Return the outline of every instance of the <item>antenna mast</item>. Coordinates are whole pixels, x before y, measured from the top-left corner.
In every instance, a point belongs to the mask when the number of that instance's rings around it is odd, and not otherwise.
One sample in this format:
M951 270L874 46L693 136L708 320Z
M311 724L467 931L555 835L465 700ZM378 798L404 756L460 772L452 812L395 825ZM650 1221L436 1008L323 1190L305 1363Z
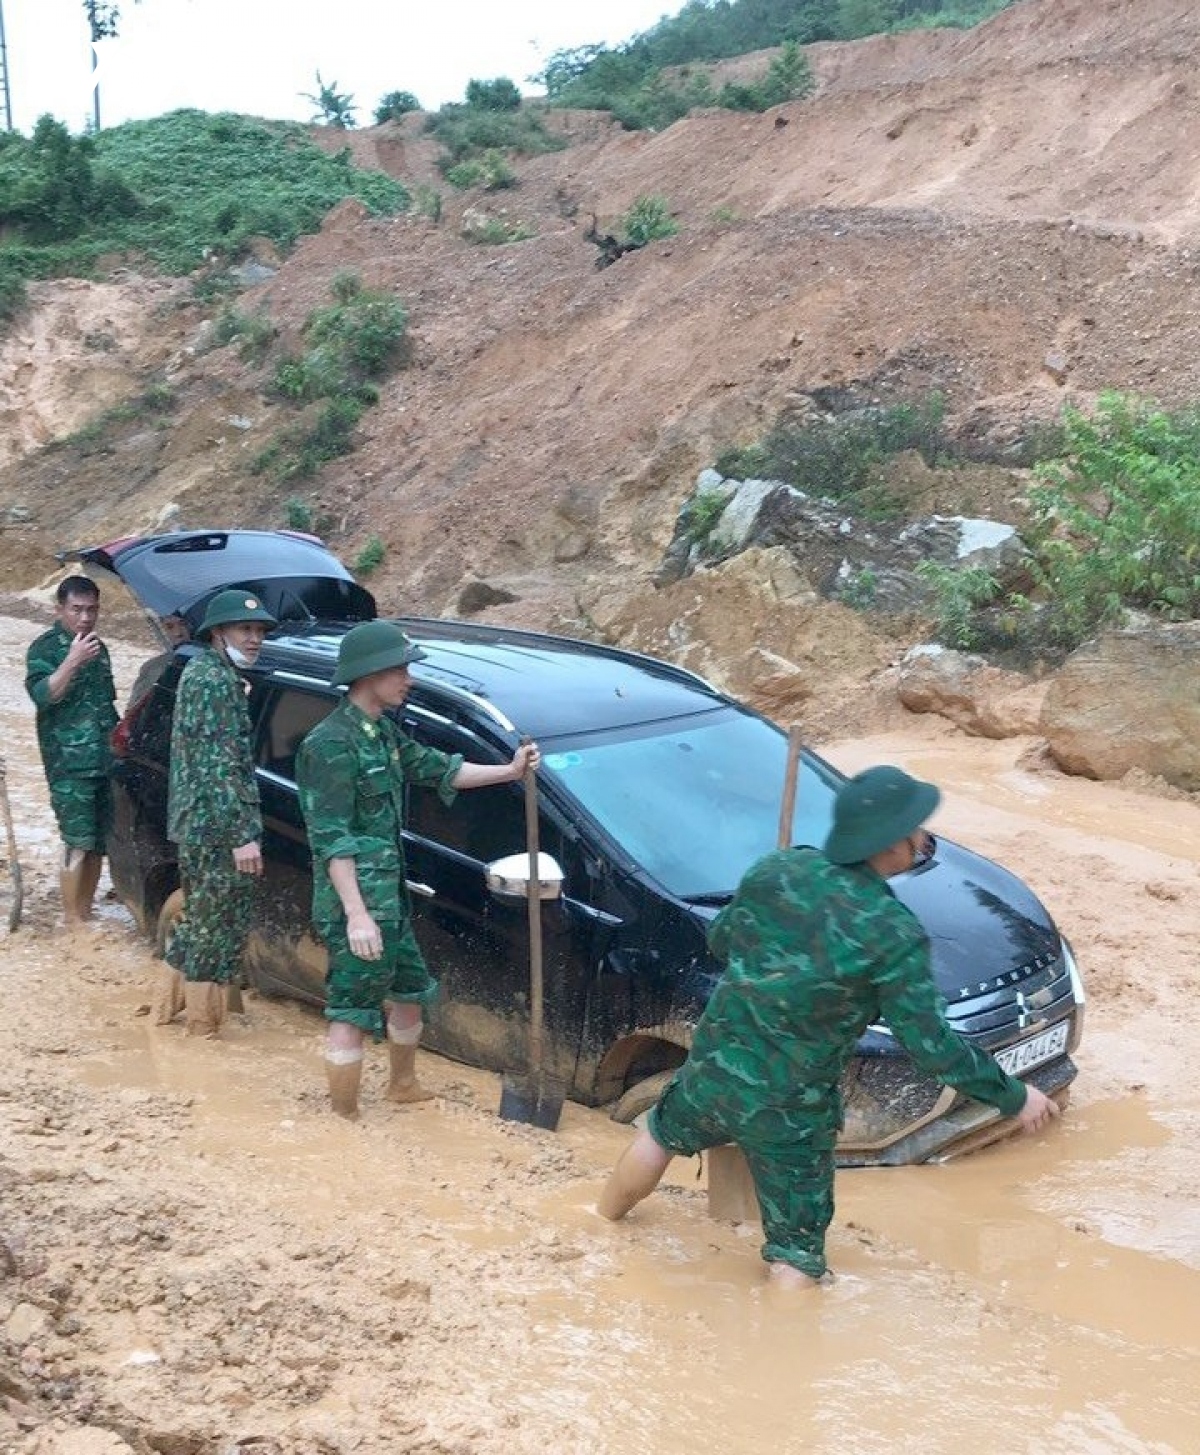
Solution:
M3 0L0 0L0 102L3 106L5 129L11 131L13 127L11 95L9 81L8 57L3 12Z

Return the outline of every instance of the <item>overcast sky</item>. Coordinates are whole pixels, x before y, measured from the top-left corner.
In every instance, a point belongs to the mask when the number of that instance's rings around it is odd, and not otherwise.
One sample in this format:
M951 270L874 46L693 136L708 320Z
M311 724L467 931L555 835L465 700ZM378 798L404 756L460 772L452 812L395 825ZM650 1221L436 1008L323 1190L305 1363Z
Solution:
M140 0L122 0L119 37L101 44L101 121L106 126L187 106L211 111L230 110L275 118L309 120L313 109L301 93L316 91L315 73L355 97L358 125L370 124L379 97L392 90L412 90L427 109L462 99L467 80L508 76L528 95L537 92L526 80L557 49L592 43L617 44L681 9L683 0ZM78 132L91 115L90 48L83 0L0 0L6 31L9 85L15 127L28 134L38 116L47 111Z

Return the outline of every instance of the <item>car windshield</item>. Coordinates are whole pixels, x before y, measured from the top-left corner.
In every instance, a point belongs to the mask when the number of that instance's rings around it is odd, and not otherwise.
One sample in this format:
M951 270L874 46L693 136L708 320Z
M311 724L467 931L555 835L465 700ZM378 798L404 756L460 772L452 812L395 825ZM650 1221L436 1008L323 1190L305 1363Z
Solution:
M721 899L730 895L751 863L776 846L787 757L787 737L777 727L751 713L729 708L682 720L548 744L544 764L615 841L669 892L686 899ZM820 845L826 836L839 777L829 766L804 754L798 784L791 842Z

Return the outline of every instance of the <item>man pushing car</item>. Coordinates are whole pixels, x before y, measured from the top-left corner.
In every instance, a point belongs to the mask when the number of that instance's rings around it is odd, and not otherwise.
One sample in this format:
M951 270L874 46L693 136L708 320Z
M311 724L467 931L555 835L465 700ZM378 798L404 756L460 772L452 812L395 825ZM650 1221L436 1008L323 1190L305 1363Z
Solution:
M415 1064L423 1010L435 997L438 983L430 976L411 928L402 839L404 793L407 783L435 789L448 805L459 790L519 781L541 762L537 744L521 745L508 764L479 764L420 745L399 730L389 714L406 700L411 683L409 666L426 656L395 623L379 620L357 625L341 640L333 682L349 689L340 705L303 740L296 761L297 784L313 860L313 924L328 949L326 1071L333 1111L349 1120L357 1118L365 1035L386 1033L391 1063L387 1099L401 1104L427 1100L431 1095L417 1079Z
M825 1235L833 1213L834 1147L843 1116L838 1084L858 1040L870 1024L882 1018L923 1072L995 1108L1030 1132L1058 1114L1058 1106L1039 1090L1016 1079L950 1028L933 979L929 943L917 918L892 894L887 878L912 869L928 843L923 826L938 804L940 791L892 766L864 770L839 788L825 849L791 848L770 853L751 867L709 931L709 948L727 966L695 1029L690 1053L611 1174L597 1205L602 1216L617 1221L655 1188L672 1158L731 1142L742 1149L754 1180L766 1239L762 1251L772 1283L789 1287L814 1286L826 1272Z

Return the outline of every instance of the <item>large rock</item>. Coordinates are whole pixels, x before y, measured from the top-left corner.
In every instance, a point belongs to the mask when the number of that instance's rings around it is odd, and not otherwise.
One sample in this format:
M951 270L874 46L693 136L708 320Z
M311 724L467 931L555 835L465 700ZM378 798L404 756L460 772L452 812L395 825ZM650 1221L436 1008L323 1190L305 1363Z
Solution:
M897 690L901 703L912 712L940 714L969 734L995 739L1034 734L1037 730L1047 685L996 667L981 657L933 645L922 645L908 650L897 669Z
M1191 792L1200 791L1200 621L1177 625L1148 625L1105 634L1081 647L1069 658L1048 689L1039 726L1055 762L1066 771L1102 780L1119 779L1135 768Z

